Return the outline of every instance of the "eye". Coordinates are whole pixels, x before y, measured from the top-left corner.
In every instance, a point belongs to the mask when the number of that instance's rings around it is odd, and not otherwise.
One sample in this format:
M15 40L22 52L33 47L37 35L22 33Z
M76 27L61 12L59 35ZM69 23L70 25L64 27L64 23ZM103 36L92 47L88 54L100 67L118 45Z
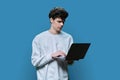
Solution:
M58 21L56 22L61 23L63 21Z
M64 22L62 21L56 21L59 23L63 23L64 25Z

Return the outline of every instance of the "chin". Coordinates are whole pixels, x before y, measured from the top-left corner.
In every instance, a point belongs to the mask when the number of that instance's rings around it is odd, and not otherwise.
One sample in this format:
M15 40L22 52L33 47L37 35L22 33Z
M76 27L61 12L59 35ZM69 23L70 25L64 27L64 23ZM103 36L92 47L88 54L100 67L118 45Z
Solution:
M59 33L62 31L60 30L56 31Z
M61 31L61 29L58 29L58 31Z

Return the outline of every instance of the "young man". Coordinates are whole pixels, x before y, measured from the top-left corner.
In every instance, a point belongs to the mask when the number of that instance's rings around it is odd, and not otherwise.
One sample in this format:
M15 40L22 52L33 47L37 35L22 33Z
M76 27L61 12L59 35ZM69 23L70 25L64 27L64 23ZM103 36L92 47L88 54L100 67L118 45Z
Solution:
M58 7L53 9L52 9L49 14L50 23L51 23L50 29L39 34L33 39L32 46L32 54L31 58L33 66L35 66L37 71L37 80L68 80L68 76L67 69L68 61L64 61L66 60L64 59L67 54L68 51L70 47L73 42L73 40L72 36L67 33L63 32L62 30L65 20L68 16L68 12L63 8Z

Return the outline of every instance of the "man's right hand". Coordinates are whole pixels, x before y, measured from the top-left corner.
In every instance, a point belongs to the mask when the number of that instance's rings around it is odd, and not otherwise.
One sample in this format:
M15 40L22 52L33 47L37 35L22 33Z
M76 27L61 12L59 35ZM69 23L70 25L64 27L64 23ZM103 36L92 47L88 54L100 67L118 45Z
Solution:
M56 58L62 56L66 57L66 54L62 51L60 50L54 53L53 52L51 56L53 57L51 58Z

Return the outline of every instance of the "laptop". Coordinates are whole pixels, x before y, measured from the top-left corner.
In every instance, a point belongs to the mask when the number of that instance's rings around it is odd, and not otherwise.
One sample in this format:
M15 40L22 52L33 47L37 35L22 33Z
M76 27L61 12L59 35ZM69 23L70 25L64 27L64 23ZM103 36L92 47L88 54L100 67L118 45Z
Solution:
M85 56L87 52L90 45L90 43L73 43L70 48L66 57L66 60L75 60L84 59Z

